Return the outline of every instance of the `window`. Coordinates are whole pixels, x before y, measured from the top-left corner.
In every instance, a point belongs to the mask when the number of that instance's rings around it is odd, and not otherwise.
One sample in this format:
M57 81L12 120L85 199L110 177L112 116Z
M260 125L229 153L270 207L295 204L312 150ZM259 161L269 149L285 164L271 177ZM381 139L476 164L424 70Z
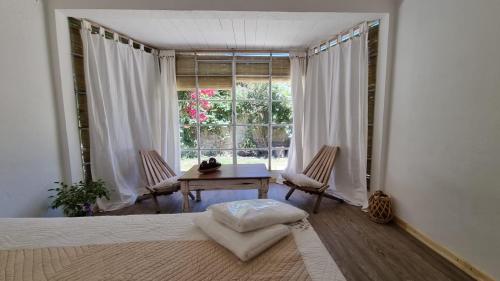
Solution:
M287 53L181 53L176 55L176 64L180 122L181 156L181 169L184 171L210 157L216 157L222 164L243 163L263 163L271 170L283 170L286 166L292 131L292 108L290 84L290 63Z
M378 46L379 26L380 22L377 20L370 23L369 27L368 38L368 50L369 54L368 71L368 136L367 159L367 186L370 190L370 178L372 167L373 144L373 140L375 108L376 86L377 67L378 51Z
M69 30L71 45L71 54L72 60L74 89L77 111L78 128L80 140L80 148L82 165L83 177L83 181L89 181L92 179L90 163L90 143L88 122L87 99L85 83L82 40L80 35L81 21L74 18L68 18Z

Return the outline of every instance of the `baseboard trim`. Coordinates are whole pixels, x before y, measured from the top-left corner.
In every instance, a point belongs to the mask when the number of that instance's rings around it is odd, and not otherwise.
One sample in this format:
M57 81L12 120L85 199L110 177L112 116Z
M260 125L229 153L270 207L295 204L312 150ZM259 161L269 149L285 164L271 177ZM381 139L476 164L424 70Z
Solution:
M480 270L462 258L458 256L448 249L434 241L429 237L409 224L403 220L395 216L394 222L401 228L421 242L462 270L469 275L474 278L478 280L487 281L495 281L495 279Z

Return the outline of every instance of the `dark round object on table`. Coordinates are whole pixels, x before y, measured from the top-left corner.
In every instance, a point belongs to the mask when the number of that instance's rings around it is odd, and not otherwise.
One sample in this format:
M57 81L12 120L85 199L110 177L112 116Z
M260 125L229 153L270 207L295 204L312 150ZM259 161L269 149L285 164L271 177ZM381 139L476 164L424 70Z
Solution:
M200 165L200 167L198 169L199 172L204 174L209 173L211 173L217 171L221 166L221 164L220 163L216 163L213 165L208 164L205 168Z
M198 171L201 173L208 173L213 172L219 169L221 165L221 164L217 162L216 158L213 157L209 158L208 162L203 160L198 169Z

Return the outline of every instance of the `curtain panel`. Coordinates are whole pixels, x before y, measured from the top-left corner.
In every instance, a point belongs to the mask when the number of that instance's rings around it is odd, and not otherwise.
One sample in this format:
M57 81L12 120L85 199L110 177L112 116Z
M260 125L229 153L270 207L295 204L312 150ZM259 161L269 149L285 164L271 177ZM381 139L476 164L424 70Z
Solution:
M331 47L315 55L311 55L308 62L305 85L304 113L302 126L303 132L303 165L307 165L323 144L337 145L341 149L330 182L330 190L337 196L352 204L367 207L366 163L367 159L367 139L368 119L367 115L368 91L368 62L367 23L361 25L360 36L354 36L349 40Z
M161 58L121 43L106 39L98 34L93 34L84 27L81 31L84 53L84 65L88 100L90 147L93 180L101 179L105 181L111 192L111 200L98 200L99 207L104 210L113 210L134 204L138 195L142 193L145 181L138 151L142 149L154 149L162 153L169 163L178 168L178 140L178 123L175 87L175 61L170 53ZM160 59L163 72L160 74Z
M180 160L181 154L180 149L179 126L179 113L176 83L175 51L171 50L162 50L160 53L160 62L161 72L160 87L161 99L160 103L161 111L161 115L160 119L161 125L161 155L173 170L178 174L180 173Z
M290 57L291 79L291 88L293 112L293 134L291 139L287 165L285 171L289 173L300 173L303 168L303 145L302 141L303 137L302 130L303 132L304 102L304 92L306 68L306 62L307 56L305 52L290 52L289 57Z

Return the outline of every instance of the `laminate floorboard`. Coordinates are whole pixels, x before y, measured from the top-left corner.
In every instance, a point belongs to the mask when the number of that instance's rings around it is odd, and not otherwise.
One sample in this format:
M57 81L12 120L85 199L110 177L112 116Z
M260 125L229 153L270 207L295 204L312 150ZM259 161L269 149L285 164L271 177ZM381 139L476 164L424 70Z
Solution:
M381 280L385 281L398 280L475 280L394 224L382 225L371 222L359 208L324 198L318 214L312 214L312 208L315 197L296 190L288 202L310 213L309 221L343 273L347 280ZM202 212L211 204L228 201L258 198L256 190L224 190L202 192L202 202L191 201L192 212ZM152 199L145 199L132 206L116 211L98 214L105 215L155 214L155 207ZM181 213L182 197L180 192L172 195L159 197L160 206L163 213ZM281 201L285 201L284 197L288 190L285 186L278 184L271 184L268 197Z

